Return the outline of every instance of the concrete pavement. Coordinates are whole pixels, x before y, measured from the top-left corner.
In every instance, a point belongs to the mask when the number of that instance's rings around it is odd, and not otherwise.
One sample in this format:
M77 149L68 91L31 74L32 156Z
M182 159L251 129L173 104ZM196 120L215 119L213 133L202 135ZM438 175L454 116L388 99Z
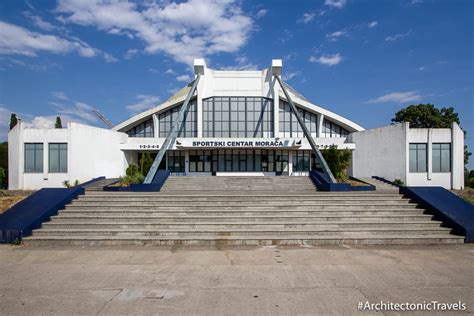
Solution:
M434 300L447 303L464 302L469 310L457 314L473 313L474 307L474 245L402 246L323 246L207 248L121 247L80 247L46 248L1 245L0 250L0 315L127 315L188 314L211 315L236 314L244 315L307 314L335 315L412 314L405 312L393 312L357 311L357 303L385 301L422 303ZM439 312L430 314L450 315L454 312Z

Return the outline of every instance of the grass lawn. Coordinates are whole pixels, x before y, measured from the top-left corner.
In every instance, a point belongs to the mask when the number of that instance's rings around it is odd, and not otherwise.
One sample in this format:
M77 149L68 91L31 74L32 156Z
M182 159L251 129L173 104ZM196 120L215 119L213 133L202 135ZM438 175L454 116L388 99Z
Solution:
M17 203L30 195L34 191L16 191L0 190L0 214L2 213Z
M465 200L466 201L472 204L474 204L474 189L472 188L466 188L463 190L452 190L453 194L454 193Z

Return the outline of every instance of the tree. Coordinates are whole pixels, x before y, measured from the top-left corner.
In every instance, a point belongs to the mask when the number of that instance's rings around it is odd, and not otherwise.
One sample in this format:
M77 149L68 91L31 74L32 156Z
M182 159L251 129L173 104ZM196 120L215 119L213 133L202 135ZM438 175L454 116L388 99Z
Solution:
M10 130L14 128L17 125L18 121L18 120L15 113L13 113L11 114L10 123Z
M55 128L57 129L61 129L62 128L62 124L61 119L58 115L56 118L55 124Z
M154 160L149 152L146 152L142 154L139 162L140 166L140 171L144 177L145 176L148 174L148 173L152 165Z
M417 105L411 105L395 113L395 117L390 121L395 122L410 122L410 127L417 128L450 128L453 121L459 124L458 113L455 112L453 107L437 109L433 104L419 104Z
M329 168L338 182L346 182L349 178L348 173L348 169L350 165L351 159L351 150L347 149L343 149L341 150L337 149L337 146L333 145L326 149L322 149L321 153L327 163Z
M455 112L453 107L444 107L440 109L436 108L433 104L419 104L417 105L411 105L395 113L395 117L391 121L395 123L398 122L410 122L410 127L417 128L450 128L453 122L460 124L459 116L457 112ZM464 146L464 164L467 165L469 161L469 157L472 153L468 151L467 146ZM464 138L466 135L466 131L464 131Z

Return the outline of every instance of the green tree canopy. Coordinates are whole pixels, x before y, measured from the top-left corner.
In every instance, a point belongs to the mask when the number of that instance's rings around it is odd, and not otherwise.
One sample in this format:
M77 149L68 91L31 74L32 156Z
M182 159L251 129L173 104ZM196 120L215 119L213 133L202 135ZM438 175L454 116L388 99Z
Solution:
M13 113L11 114L10 123L10 130L14 128L17 125L18 121L18 120L15 113Z
M62 128L62 124L61 119L58 115L56 118L55 124L55 128L59 129Z
M391 121L395 123L408 122L410 123L410 127L417 128L450 128L453 121L459 124L459 117L457 112L455 112L453 107L444 107L440 109L436 108L433 104L419 104L417 105L411 105L395 113L395 117Z

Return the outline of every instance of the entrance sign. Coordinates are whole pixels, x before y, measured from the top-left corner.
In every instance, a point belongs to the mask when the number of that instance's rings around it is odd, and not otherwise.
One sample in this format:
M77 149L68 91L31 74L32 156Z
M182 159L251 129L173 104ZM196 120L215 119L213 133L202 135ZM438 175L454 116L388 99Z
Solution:
M177 147L192 148L285 148L298 147L301 145L296 145L297 142L292 140L281 140L277 139L267 140L245 140L237 139L235 140L189 140L181 141L179 146L177 143Z

